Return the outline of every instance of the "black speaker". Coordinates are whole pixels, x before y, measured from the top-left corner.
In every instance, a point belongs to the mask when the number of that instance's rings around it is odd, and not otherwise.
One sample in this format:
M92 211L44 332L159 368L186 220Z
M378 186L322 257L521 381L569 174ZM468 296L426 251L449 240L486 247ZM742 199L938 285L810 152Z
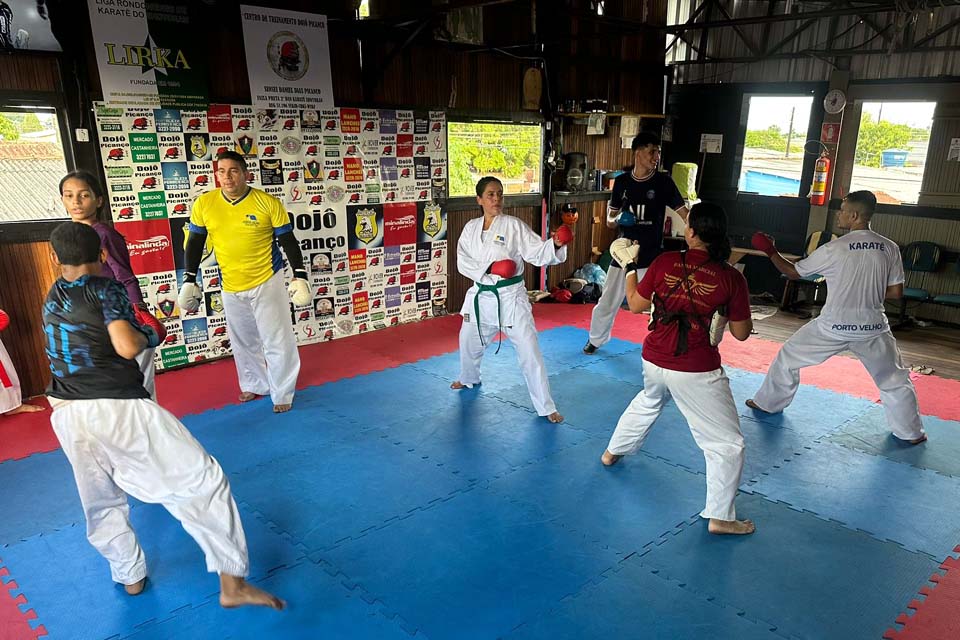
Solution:
M566 191L577 192L589 189L589 172L587 162L587 157L585 153L573 152L564 155L564 187Z

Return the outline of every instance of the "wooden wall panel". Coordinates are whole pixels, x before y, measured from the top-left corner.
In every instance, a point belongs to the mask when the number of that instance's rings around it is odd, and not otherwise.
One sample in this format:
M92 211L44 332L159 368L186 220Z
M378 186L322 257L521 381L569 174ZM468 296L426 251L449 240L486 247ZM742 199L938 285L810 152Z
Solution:
M60 75L57 56L49 54L34 54L17 52L10 54L5 53L0 56L0 91L21 91L56 92L60 90Z
M42 394L49 381L49 365L44 349L44 339L42 329L42 305L48 291L57 276L49 258L50 246L47 242L7 245L0 246L0 283L0 307L10 315L11 325L0 336L12 359L19 376L24 397Z

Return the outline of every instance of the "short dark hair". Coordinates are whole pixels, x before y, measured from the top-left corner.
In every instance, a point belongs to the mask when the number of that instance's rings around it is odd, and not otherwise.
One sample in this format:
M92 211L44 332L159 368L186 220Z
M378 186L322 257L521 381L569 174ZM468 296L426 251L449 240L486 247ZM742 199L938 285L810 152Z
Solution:
M479 180L476 186L476 191L477 197L482 197L487 185L493 182L498 183L502 190L503 186L501 181L497 178L492 176L486 176Z
M217 159L218 162L225 160L231 160L237 162L245 173L248 171L247 163L244 156L234 151L227 150L218 154Z
M89 225L70 221L58 225L51 234L50 243L61 264L74 266L100 262L101 244L100 235Z
M850 192L844 199L844 200L856 206L858 212L869 220L875 212L877 201L876 197L871 191L863 190Z
M631 150L634 151L649 145L661 146L661 138L656 134L649 131L642 131L634 137L631 146Z
M76 179L85 183L91 192L97 197L104 197L104 190L97 177L91 172L84 170L76 170L68 173L62 178L59 184L59 193L63 196L64 184L71 179Z

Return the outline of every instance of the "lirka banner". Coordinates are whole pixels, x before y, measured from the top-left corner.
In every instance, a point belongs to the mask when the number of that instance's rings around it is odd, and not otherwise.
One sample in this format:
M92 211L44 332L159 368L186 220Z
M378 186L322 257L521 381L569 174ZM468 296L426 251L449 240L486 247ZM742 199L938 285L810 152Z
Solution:
M206 38L199 29L194 7L197 3L179 2L145 2L141 0L90 0L88 4L104 101L113 105L155 108L160 107L205 108L208 102L206 47Z
M198 110L153 109L97 104L96 119L109 208L116 228L125 238L145 300L169 331L166 341L156 352L156 366L166 368L230 354L216 252L206 253L201 264L202 305L196 313L182 312L176 304L184 266L184 229L195 197L216 186L216 158L225 150L235 151L247 158L250 184L279 198L287 208L308 269L314 298L308 305L290 308L292 326L300 344L329 340L445 314L447 291L447 218L439 203L447 185L446 124L443 112L338 108L320 110L256 110L250 105L214 105Z
M328 109L334 107L326 16L313 14L240 5L252 103L255 107L268 108Z

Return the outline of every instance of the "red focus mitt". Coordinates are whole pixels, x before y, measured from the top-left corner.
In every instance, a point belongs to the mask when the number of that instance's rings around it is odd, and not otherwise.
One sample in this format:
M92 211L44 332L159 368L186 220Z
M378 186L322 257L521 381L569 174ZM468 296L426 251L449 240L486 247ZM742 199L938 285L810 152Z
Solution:
M753 234L751 240L751 244L754 249L761 251L770 256L777 252L774 243L774 239L768 234L758 231Z
M559 287L555 287L551 292L551 296L558 302L567 303L571 301L572 297L572 292L567 289Z
M574 239L574 234L569 225L562 225L554 232L554 242L560 247L564 246Z
M154 315L138 306L134 305L134 310L135 320L143 327L149 327L150 330L143 332L147 334L148 339L148 343L153 341L152 333L156 335L157 344L162 343L167 335L167 331L165 327ZM157 346L154 344L149 344L150 347Z
M516 270L516 266L513 260L506 259L494 262L490 267L490 273L504 278L512 278L515 274Z
M4 330L9 326L10 322L8 314L4 311L0 309L0 331Z

